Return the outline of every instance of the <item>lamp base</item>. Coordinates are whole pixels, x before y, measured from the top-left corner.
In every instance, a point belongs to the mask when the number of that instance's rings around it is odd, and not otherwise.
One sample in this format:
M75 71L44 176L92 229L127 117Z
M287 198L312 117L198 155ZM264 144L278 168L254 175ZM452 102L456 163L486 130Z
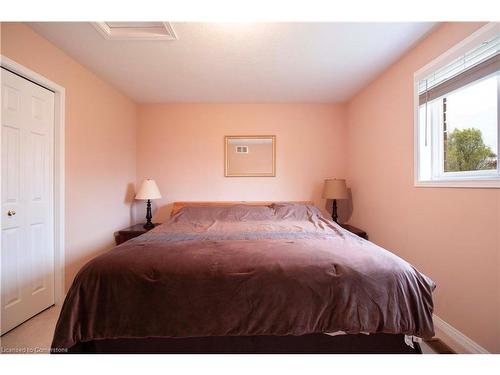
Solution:
M146 229L150 229L154 228L155 225L152 223L151 218L152 220L151 205L151 201L149 198L147 201L146 224L143 226Z
M156 226L152 223L147 223L143 225L143 228L147 229L151 229L155 227Z
M332 210L332 218L335 223L338 223L337 206L337 204L336 199L333 199Z

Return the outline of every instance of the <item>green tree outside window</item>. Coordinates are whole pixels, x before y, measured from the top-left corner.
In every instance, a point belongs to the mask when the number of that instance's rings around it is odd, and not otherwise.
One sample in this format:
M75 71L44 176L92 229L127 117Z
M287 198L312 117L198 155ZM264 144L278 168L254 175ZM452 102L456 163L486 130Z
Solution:
M446 151L445 172L483 170L496 169L497 165L497 156L490 147L484 144L481 131L474 128L462 129L464 130L455 129L449 136L446 143Z

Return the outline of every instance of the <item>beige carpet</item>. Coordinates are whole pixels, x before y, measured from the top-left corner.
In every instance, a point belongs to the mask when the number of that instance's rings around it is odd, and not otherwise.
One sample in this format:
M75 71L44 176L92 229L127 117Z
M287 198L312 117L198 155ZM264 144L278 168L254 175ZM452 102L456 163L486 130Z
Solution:
M51 343L55 327L60 310L60 307L53 306L43 311L30 319L19 326L8 332L0 338L1 354L7 354L30 353L48 353Z

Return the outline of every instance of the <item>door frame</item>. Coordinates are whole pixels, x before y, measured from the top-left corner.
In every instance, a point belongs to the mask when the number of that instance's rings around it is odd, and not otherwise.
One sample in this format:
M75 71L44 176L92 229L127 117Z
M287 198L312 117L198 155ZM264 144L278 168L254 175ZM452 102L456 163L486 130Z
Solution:
M0 54L0 65L14 73L54 92L55 96L54 101L54 188L54 299L55 305L62 305L65 297L65 88L5 56ZM1 219L2 215L0 215L0 227L1 225ZM1 250L1 240L0 242L0 252Z

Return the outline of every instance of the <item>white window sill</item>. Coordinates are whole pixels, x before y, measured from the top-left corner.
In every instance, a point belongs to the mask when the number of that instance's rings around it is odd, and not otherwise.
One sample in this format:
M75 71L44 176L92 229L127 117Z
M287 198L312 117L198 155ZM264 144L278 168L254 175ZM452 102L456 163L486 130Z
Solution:
M438 187L449 188L495 188L500 189L500 178L492 178L494 179L460 180L443 180L421 181L415 181L414 184L415 187L429 187L434 188Z

